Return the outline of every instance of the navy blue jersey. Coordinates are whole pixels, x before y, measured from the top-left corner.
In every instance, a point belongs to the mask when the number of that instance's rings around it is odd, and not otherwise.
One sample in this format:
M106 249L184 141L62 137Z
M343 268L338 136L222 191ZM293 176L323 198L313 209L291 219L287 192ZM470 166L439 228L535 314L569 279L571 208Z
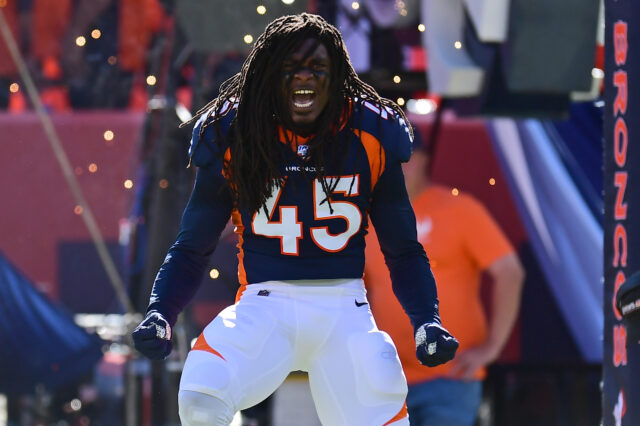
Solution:
M222 160L231 161L228 148L216 135L227 133L236 109L228 103L221 112L219 133L212 124L200 132L202 124L214 118L203 116L194 127L191 148L192 163L199 167L193 192L182 219L181 231L158 274L152 294L150 309L160 310L171 322L192 296L203 275L208 256L212 253L222 230L231 216L239 239L239 280L242 285L270 281L351 278L363 277L365 236L370 219L375 227L391 276L398 297L417 327L437 316L435 286L424 250L417 240L415 219L405 188L400 164L410 158L412 141L407 123L390 110L360 101L354 101L348 118L336 135L337 143L347 144L346 158L331 158L326 161L325 182L334 188L329 198L311 165L304 160L306 147L304 139L296 138L297 144L292 147L281 134L283 183L274 190L264 207L255 212L236 210L223 171ZM423 287L417 300L414 288ZM416 282L420 285L410 286L406 281Z

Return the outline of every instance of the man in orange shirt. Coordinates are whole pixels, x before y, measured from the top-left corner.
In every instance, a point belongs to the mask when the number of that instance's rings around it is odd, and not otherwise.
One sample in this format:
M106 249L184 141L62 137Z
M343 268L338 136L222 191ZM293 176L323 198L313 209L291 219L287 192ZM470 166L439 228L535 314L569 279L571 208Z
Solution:
M416 215L418 237L431 261L431 266L436 279L442 319L460 342L459 352L452 362L428 369L415 360L413 329L393 296L388 273L374 233L367 236L365 278L373 313L380 329L389 332L397 347L409 385L407 404L412 425L473 425L482 396L482 381L486 374L485 367L497 359L510 333L517 316L524 273L522 266L512 246L485 208L474 198L431 183L426 173L429 157L417 134L412 159L403 165L407 189ZM491 316L487 318L480 299L480 276L486 270L493 280Z

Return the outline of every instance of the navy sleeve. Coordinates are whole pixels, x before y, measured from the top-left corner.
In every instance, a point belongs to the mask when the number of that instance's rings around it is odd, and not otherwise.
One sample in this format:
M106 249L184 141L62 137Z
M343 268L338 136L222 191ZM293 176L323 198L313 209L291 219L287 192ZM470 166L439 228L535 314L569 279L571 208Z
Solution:
M370 217L376 232L385 261L389 269L394 293L398 300L409 317L414 329L428 322L440 322L436 287L435 282L426 253L417 239L416 218L405 187L401 164L397 161L391 161L374 189Z
M160 268L154 283L147 312L156 311L160 313L173 325L178 315L194 295L201 283L210 256L214 251L221 233L229 219L232 210L233 202L230 192L218 167L205 167L198 170L194 188L182 218L180 231L176 241L169 250L164 262Z

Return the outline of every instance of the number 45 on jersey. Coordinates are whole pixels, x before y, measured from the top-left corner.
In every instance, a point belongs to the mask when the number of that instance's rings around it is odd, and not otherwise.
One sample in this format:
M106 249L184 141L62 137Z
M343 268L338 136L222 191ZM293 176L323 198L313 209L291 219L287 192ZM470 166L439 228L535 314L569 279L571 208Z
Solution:
M327 226L311 227L310 231L311 237L316 245L323 250L330 252L336 252L342 250L348 243L350 238L358 232L362 223L362 215L357 205L348 201L331 201L330 207L320 181L315 178L313 194L315 220L341 219L346 221L347 225L345 232L331 235ZM277 186L266 202L266 210L261 208L254 215L252 222L253 233L271 238L279 238L281 243L281 253L288 255L299 255L298 241L302 238L303 223L298 220L298 206L278 206L280 221L271 220L282 191L282 186ZM331 187L338 180L334 193L341 193L348 197L358 196L359 180L359 175L326 178L328 186Z

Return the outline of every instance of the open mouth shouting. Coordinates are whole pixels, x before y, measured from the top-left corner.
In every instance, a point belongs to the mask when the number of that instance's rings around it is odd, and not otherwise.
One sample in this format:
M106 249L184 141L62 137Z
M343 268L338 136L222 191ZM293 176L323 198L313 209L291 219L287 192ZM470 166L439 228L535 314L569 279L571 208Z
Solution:
M326 86L325 81L319 81L320 85L316 84L302 87L298 85L293 85L289 91L288 100L288 105L293 123L297 126L302 126L306 127L314 123L325 107L328 101L328 92ZM316 77L311 78L318 80Z
M295 109L303 110L312 108L313 107L316 95L315 90L309 89L299 89L292 92L292 104Z

